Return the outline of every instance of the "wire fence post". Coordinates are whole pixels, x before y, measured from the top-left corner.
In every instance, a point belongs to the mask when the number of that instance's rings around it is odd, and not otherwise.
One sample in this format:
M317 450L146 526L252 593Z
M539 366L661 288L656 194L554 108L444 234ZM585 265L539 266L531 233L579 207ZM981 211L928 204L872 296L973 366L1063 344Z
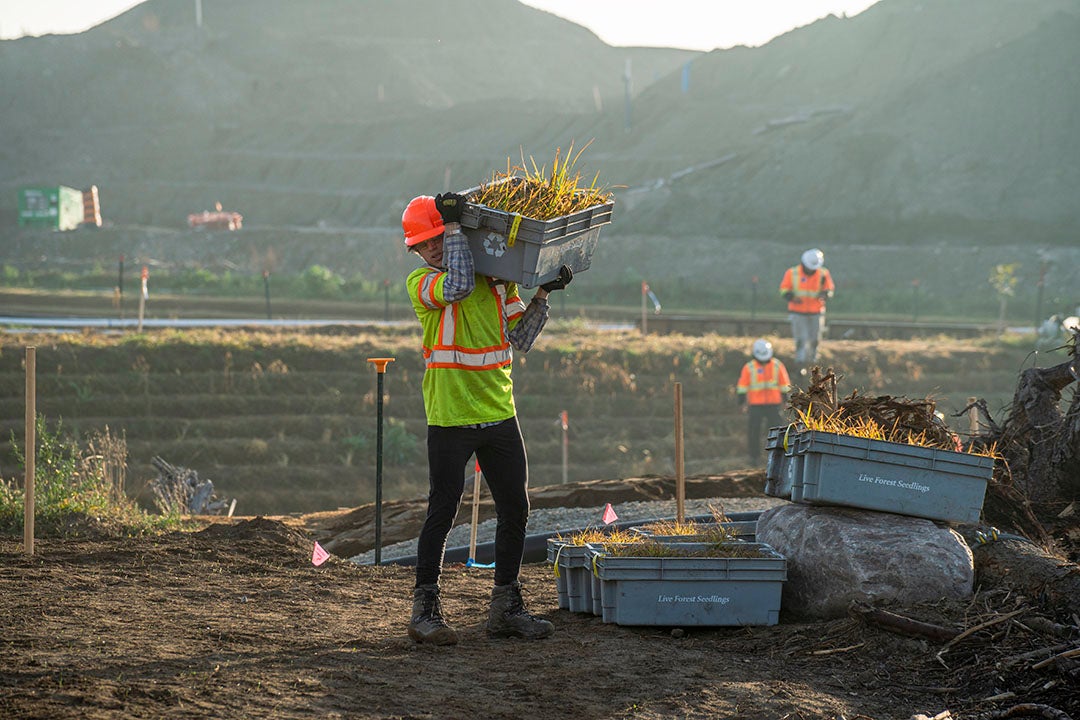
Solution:
M271 303L270 280L270 273L267 269L263 271L263 276L265 291L265 296L266 314L267 320L272 320Z
M642 335L647 335L648 331L647 326L647 309L646 304L649 287L646 281L642 281L641 288L641 331Z

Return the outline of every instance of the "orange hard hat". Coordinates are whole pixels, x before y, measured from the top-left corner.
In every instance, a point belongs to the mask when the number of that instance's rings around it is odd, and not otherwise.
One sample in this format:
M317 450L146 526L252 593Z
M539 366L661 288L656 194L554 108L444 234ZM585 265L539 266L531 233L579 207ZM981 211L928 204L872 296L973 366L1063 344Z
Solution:
M402 217L402 224L406 246L411 247L445 232L443 220L436 207L434 196L419 196L411 200L404 211Z

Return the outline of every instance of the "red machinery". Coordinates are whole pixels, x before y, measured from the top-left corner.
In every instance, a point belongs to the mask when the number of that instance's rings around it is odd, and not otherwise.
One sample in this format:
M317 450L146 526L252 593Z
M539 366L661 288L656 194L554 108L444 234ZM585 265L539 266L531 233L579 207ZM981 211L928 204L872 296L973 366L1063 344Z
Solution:
M229 211L223 211L221 203L216 203L216 210L187 215L189 227L196 229L221 230L234 231L241 228L243 219L241 214Z

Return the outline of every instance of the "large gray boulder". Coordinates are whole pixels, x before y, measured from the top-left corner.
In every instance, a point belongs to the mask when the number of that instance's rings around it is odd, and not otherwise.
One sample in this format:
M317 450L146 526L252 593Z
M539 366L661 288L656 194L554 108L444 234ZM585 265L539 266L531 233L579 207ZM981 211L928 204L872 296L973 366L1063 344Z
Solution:
M974 564L971 550L959 534L930 520L886 513L838 507L789 504L763 511L757 523L757 540L771 546L788 559L788 578L783 587L782 610L797 617L808 619L826 619L845 616L851 601L880 601L899 606L944 598L969 598L974 589Z

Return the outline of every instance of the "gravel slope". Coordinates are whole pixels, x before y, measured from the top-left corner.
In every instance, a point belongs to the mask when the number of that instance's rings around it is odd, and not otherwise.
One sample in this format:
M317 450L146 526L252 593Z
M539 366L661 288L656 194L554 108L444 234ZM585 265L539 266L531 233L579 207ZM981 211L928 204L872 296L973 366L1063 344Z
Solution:
M594 507L556 508L535 508L531 510L528 529L531 535L560 530L567 530L601 525L604 506ZM686 499L685 504L685 514L689 516L709 514L713 506L727 513L759 511L787 502L783 499L768 497L734 498L716 498ZM634 501L611 505L620 521L676 517L676 504L674 500L660 501ZM409 540L382 547L382 561L386 561L415 555L417 539ZM470 530L469 517L465 516L465 522L457 524L448 535L447 548L469 546ZM489 519L477 524L477 545L494 540L496 519ZM351 556L350 561L360 564L371 564L374 560L374 550Z

